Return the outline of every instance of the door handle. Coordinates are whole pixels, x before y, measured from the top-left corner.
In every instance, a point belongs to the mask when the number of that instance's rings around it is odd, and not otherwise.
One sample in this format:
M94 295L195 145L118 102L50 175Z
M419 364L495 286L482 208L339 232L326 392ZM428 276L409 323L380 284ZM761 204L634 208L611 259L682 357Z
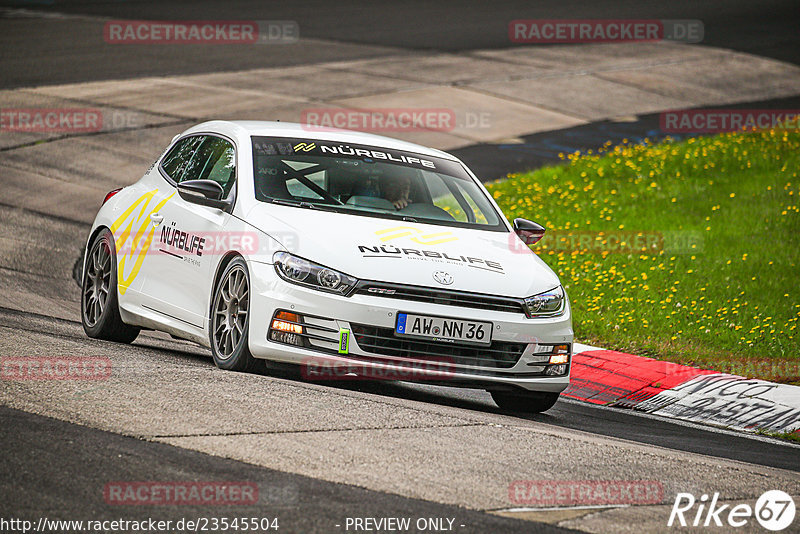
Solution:
M151 213L150 218L154 224L154 226L158 226L163 220L163 216L157 213Z

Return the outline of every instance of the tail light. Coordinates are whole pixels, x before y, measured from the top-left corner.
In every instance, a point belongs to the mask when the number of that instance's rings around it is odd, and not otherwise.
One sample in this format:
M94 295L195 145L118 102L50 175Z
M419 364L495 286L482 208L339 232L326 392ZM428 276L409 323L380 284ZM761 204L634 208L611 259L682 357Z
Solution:
M117 188L107 193L104 199L102 204L104 204L111 198L120 191L121 191L122 188Z

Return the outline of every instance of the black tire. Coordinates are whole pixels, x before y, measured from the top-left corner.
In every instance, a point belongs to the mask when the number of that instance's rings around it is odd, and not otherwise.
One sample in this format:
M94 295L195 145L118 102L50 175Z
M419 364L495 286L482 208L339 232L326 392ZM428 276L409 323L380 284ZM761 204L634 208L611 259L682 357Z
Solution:
M248 343L249 321L250 286L249 275L246 264L242 258L237 257L228 264L214 289L210 314L209 340L215 365L221 369L244 372L253 372L258 366L258 362L250 352Z
M72 275L75 282L78 287L82 289L83 278L82 271L83 267L84 257L85 250L81 250L79 257L76 260L73 266Z
M502 410L506 411L530 413L541 413L553 407L556 403L559 397L559 393L543 392L512 393L510 392L490 391L491 395L494 401Z
M117 265L115 247L113 236L109 230L105 229L93 240L89 247L81 285L81 317L84 330L88 337L123 343L132 343L140 333L140 328L125 324L121 319L118 306L117 273Z

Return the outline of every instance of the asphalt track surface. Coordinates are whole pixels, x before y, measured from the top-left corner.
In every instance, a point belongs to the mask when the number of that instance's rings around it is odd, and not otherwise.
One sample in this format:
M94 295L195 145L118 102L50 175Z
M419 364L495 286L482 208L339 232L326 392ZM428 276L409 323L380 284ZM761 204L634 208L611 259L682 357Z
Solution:
M116 19L151 20L296 20L302 38L325 39L326 43L293 45L291 53L279 46L248 47L246 54L235 46L133 47L111 46L88 37L102 21L78 19L68 26L56 20L27 19L0 20L0 82L3 88L147 76L213 72L313 63L334 59L375 58L394 50L436 50L468 54L470 50L509 47L508 22L517 19L700 19L705 26L704 45L728 48L800 64L800 11L793 0L681 2L665 2L657 0L592 1L578 0L532 2L524 0L513 1L447 0L443 1L371 2L313 0L308 2L215 1L119 1L3 0L1 6Z
M682 8L662 2L591 3L587 2L527 3L376 3L356 8L345 3L313 2L298 6L290 3L226 2L130 2L1 2L7 6L75 14L70 24L17 14L0 20L0 84L2 88L108 79L209 72L370 57L410 50L429 49L468 54L474 48L507 47L507 21L518 18L691 18L705 21L706 43L799 63L798 11L794 2L720 2ZM462 532L557 531L556 527L515 520L422 499L330 481L330 477L289 473L191 450L183 446L190 437L99 430L91 426L115 429L123 415L110 397L92 416L64 415L58 419L37 415L57 413L59 396L43 396L35 402L18 390L6 392L0 415L0 517L55 517L77 519L220 516L227 510L185 507L108 507L102 500L101 487L113 480L245 480L258 482L263 494L280 496L244 513L279 515L283 532L335 532L346 516L456 517ZM4 301L0 309L1 355L60 354L105 354L130 373L128 386L135 386L136 366L164 367L164 375L197 372L211 382L230 381L230 398L242 402L252 384L283 388L301 403L307 384L277 369L250 377L216 371L206 352L188 344L145 333L130 347L86 339L76 319L77 292L70 274L74 253L87 232L85 217L54 217L44 209L35 212L5 205L0 198L0 279ZM723 472L735 464L759 473L757 466L782 469L795 484L800 470L800 448L773 440L688 425L619 410L563 401L544 415L501 414L485 392L396 383L347 383L312 387L323 405L342 397L400 412L412 407L432 430L441 414L465 421L480 420L480 425L518 427L538 434L537 443L550 433L597 436L596 447L641 447L644 455L687 453L690 463L700 458ZM129 50L101 48L83 39L85 29L102 23L93 17L144 19L216 19L297 20L303 36L327 40L323 45L309 42L287 54L274 46L242 53L234 47L176 47ZM648 135L654 117L639 117L636 123L604 123L525 138L525 145L493 150L529 151L512 165L530 165L553 160L557 147L592 147L619 136ZM165 421L142 419L141 428L190 418L191 404L175 397L162 408ZM478 146L454 152L494 171L508 164L503 153L490 154ZM161 391L186 394L185 386L164 376ZM564 451L565 479L583 475L568 469L581 461ZM205 415L224 421L232 408L223 404ZM775 107L798 107L791 98ZM341 432L359 430L356 419ZM318 417L336 419L335 414L322 411ZM31 195L47 194L32 188ZM154 441L176 442L180 447Z
M15 473L14 480L2 480L3 501L0 505L0 517L29 519L36 522L43 512L51 518L64 517L79 520L113 520L123 517L127 520L144 520L155 517L158 521L219 517L278 518L279 532L341 532L347 516L370 517L402 517L451 518L457 532L528 532L532 526L528 522L364 489L311 479L161 444L155 444L27 413L0 406L0 416L6 429L13 429L15 448L5 451L0 460L0 468L5 473ZM133 477L137 480L202 480L247 481L258 485L259 503L255 505L221 506L127 506L108 506L101 491L108 482L129 480ZM569 532L568 529L538 524L537 532ZM51 470L35 469L37 465L59 466Z

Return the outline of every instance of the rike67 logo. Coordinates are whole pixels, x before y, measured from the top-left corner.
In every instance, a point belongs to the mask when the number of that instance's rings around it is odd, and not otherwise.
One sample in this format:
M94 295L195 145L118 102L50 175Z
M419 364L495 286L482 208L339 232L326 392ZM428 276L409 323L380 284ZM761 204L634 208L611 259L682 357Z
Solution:
M779 490L770 490L760 496L753 507L746 503L734 504L719 504L719 493L715 492L710 499L708 495L704 494L698 499L690 493L678 493L671 511L667 526L688 527L718 527L727 526L737 528L751 524L753 517L764 528L771 531L781 531L793 524L796 511L794 500L789 494Z

